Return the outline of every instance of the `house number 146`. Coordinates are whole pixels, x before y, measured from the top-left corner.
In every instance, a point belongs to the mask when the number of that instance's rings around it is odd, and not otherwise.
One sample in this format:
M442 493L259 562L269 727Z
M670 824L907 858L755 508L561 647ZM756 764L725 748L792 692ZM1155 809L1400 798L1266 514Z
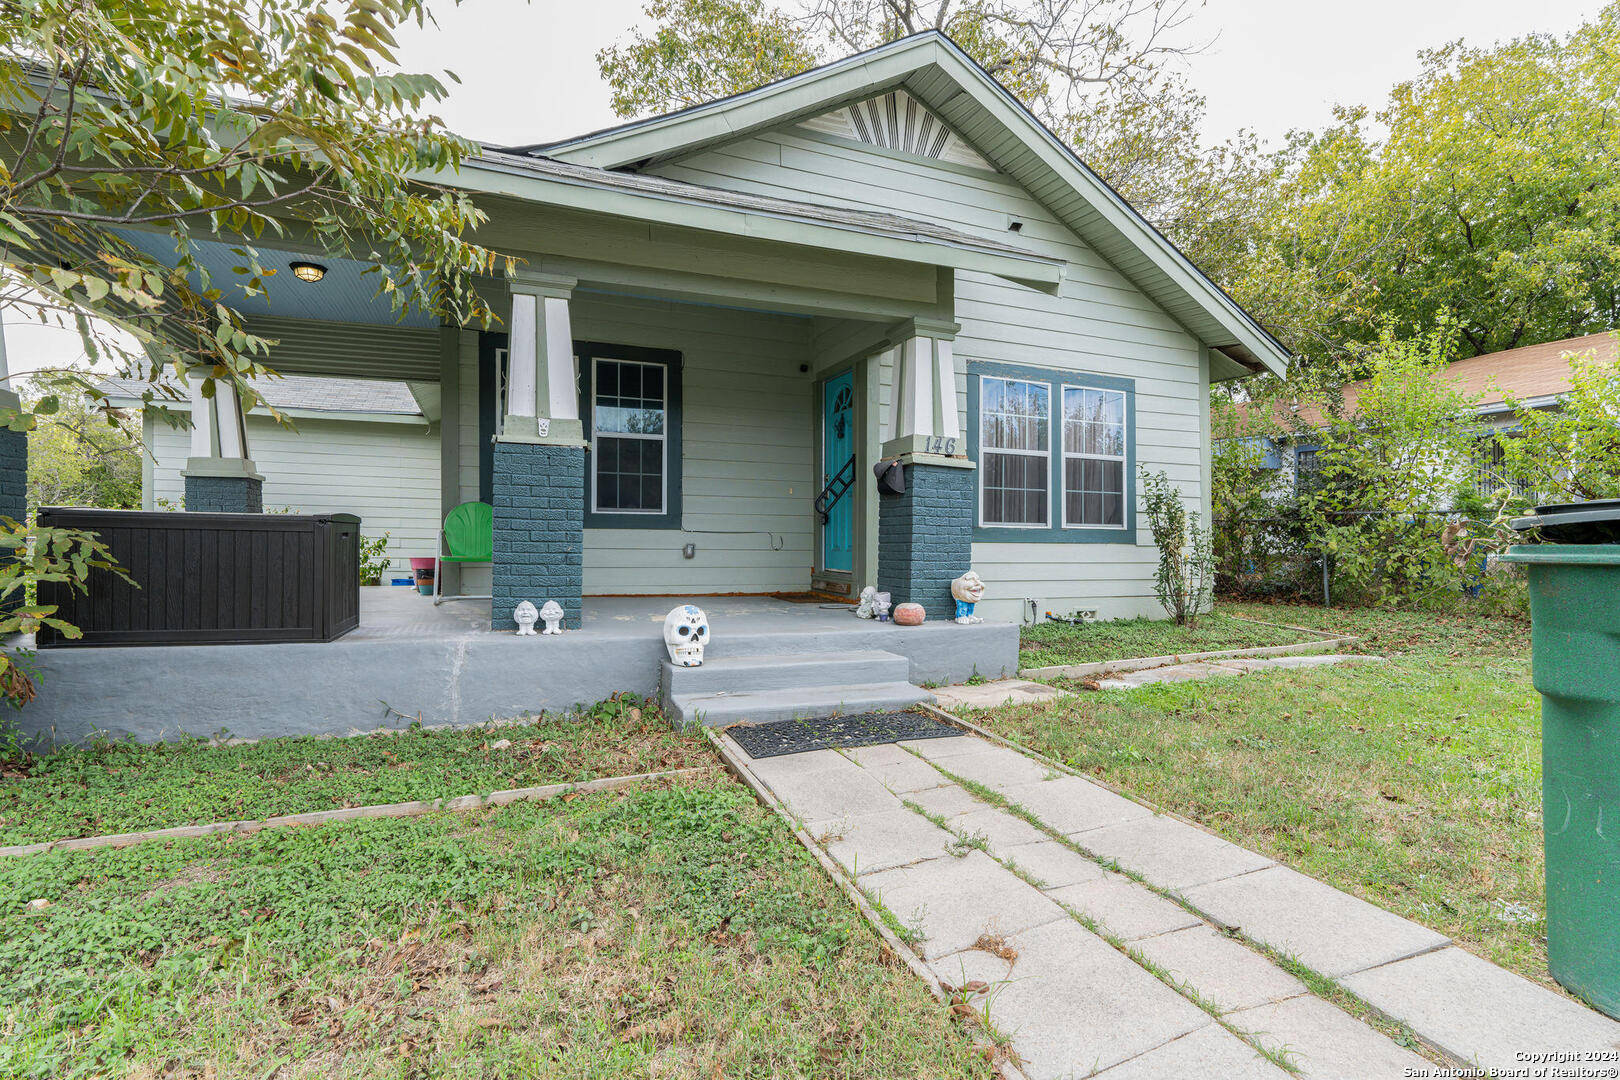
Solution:
M930 436L925 438L925 452L939 454L947 456L954 455L956 447L957 439L938 436Z

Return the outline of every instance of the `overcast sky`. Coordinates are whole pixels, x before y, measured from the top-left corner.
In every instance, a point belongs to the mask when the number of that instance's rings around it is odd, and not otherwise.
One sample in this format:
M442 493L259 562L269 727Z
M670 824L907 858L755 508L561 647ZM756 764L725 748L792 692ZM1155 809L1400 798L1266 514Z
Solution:
M1459 38L1482 45L1536 31L1565 33L1600 10L1600 0L1457 0L1361 0L1353 4L1300 0L1209 0L1188 32L1210 46L1186 61L1187 75L1208 98L1207 134L1218 140L1243 127L1275 140L1293 128L1317 128L1330 121L1333 103L1380 105L1392 85L1415 74L1417 52ZM616 122L593 58L598 50L622 38L640 17L641 0L466 0L458 6L440 3L438 27L404 34L402 61L407 70L454 71L461 78L439 110L452 129L472 138L506 144L541 142L593 130ZM13 370L69 362L81 354L74 333L12 324L4 331Z

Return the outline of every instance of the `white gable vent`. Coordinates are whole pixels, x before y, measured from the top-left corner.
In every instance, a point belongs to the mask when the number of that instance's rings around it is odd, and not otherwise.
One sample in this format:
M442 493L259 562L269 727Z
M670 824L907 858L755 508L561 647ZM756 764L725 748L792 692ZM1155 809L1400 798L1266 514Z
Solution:
M994 167L956 135L942 120L904 91L895 91L835 111L805 122L802 126L817 132L851 139L875 146L994 172Z

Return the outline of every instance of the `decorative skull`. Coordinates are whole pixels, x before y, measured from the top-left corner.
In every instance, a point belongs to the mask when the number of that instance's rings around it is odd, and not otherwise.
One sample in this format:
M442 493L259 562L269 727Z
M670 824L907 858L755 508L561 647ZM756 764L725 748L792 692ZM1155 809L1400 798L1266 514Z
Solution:
M869 585L862 590L859 599L859 603L854 613L857 618L870 620L876 618L875 603L878 594L876 587Z
M667 615L664 624L663 636L671 660L676 666L697 667L702 665L704 650L709 638L709 629L706 614L695 605L687 604L672 609Z
M563 633L561 623L565 615L564 609L554 600L548 600L540 610L540 615L545 623L545 628L540 632L546 635L559 635Z
M535 625L540 613L530 601L523 600L514 608L512 617L518 626L517 632L518 636L530 636L536 634Z

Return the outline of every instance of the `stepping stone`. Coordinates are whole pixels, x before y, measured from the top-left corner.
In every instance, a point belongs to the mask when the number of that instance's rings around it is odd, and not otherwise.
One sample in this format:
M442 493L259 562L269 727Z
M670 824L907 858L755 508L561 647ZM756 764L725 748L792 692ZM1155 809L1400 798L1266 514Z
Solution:
M844 752L846 756L868 772L888 789L898 795L904 795L950 784L949 780L931 765L893 744L877 746L853 748Z
M970 753L994 745L976 736L964 735L929 739L903 741L897 744L904 749L917 752L929 760L940 760L965 753Z
M906 801L916 804L929 814L946 819L987 809L988 805L959 786L953 785L910 793L905 797Z
M1009 936L1005 944L1018 954L1014 962L975 949L929 964L941 980L956 987L977 978L991 984L991 992L980 999L993 1026L1010 1037L1030 1080L1068 1080L1126 1061L1213 1023L1207 1014L1115 949L1068 918Z
M1105 872L1101 879L1045 891L1052 899L1098 922L1110 933L1128 942L1202 924L1198 918L1176 904L1119 874Z
M1117 673L1096 682L1097 689L1132 689L1148 685L1185 682L1220 677L1235 677L1243 673L1214 663L1194 662L1128 672Z
M1246 873L1273 865L1272 860L1223 840L1193 826L1166 816L1150 816L1122 824L1089 831L1075 840L1083 848L1102 857L1110 859L1162 889L1177 890Z
M1394 1080L1405 1077L1435 1075L1436 1066L1336 1007L1316 997L1308 995L1225 1015L1224 1022L1257 1038L1268 1049L1285 1052L1287 1059L1298 1068L1301 1080Z
M1289 955L1317 973L1335 978L1448 945L1448 938L1283 866L1273 866L1256 872L1178 891L1178 895L1219 924L1240 929L1249 938Z
M793 813L808 825L816 825L884 812L904 809L899 799L862 768L833 751L818 751L807 755L791 755L754 762L750 767L788 807ZM824 753L831 754L832 761L819 757ZM800 758L808 760L794 764Z
M1345 987L1379 1010L1408 1024L1418 1035L1455 1057L1483 1067L1505 1071L1526 1065L1522 1053L1546 1051L1620 1051L1620 1024L1573 1000L1516 975L1454 946L1344 978Z
M869 897L885 906L903 927L920 929L922 940L921 953L933 960L970 947L985 934L1007 936L1056 920L1069 921L1068 916L1055 903L981 852L972 851L962 858L945 857L865 876L859 882Z
M1095 862L1075 852L1056 840L1046 839L1039 842L1012 847L999 853L1004 861L1015 864L1020 870L1038 880L1042 889L1054 889L1075 884L1103 879L1106 872Z
M1266 1059L1240 1038L1216 1024L1211 1024L1097 1074L1098 1080L1178 1080L1185 1077L1208 1077L1223 1080L1289 1080L1290 1074Z
M1165 970L1172 978L1196 991L1203 1000L1224 1011L1250 1008L1306 993L1306 985L1245 945L1203 924L1185 929L1142 939L1132 945L1141 956Z
M997 791L1007 800L1030 812L1048 828L1065 835L1072 836L1095 829L1152 816L1153 810L1080 777L1065 774L1055 779L1011 786Z
M853 874L862 875L947 855L955 837L910 810L901 807L880 813L812 825L807 829L817 841L822 843L828 854Z
M997 791L1016 785L1043 781L1052 774L1053 770L1014 750L1004 747L986 744L981 749L936 760L940 769Z
M981 835L988 843L992 853L999 856L1006 850L1017 846L1037 843L1047 838L1045 834L1007 812L994 808L987 808L949 818L951 830L967 840Z
M933 690L938 705L947 710L955 708L990 708L1007 704L1049 701L1059 696L1059 691L1045 684L1016 679L1002 679L975 685L954 685Z

